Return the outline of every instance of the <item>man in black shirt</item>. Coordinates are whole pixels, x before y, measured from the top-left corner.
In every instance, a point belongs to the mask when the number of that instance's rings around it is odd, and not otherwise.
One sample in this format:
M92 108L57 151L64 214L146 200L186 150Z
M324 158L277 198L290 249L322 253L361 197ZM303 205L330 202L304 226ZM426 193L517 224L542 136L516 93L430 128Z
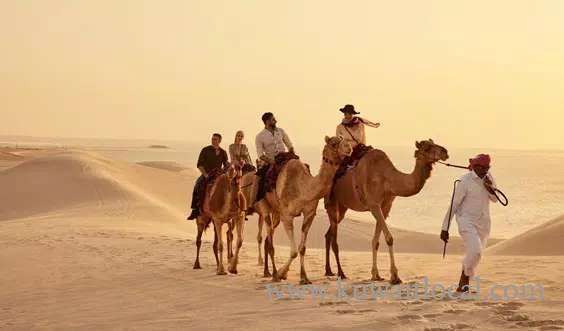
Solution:
M186 219L191 220L196 219L200 213L200 206L205 187L206 180L209 176L226 167L229 165L226 151L219 146L223 137L219 133L214 133L212 137L212 144L202 149L199 156L197 166L202 175L197 179L194 187L191 206L192 210L191 215Z

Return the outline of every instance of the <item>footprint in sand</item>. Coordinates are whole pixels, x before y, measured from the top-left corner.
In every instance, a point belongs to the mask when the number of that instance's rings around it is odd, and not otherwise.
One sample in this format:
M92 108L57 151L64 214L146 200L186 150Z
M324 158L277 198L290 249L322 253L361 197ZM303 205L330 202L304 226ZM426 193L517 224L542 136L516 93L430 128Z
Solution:
M420 315L412 314L407 314L405 315L401 315L397 317L398 319L402 320L406 320L410 321L415 320L420 320L424 319L424 317Z
M527 321L517 322L517 325L523 327L541 327L540 330L545 330L562 329L561 325L562 326L564 326L564 320L539 320L537 321Z

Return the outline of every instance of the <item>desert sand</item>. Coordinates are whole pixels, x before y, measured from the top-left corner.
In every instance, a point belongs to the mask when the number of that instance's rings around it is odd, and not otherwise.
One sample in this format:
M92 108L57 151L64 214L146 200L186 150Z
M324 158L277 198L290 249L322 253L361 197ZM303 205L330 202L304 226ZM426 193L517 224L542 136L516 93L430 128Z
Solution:
M0 328L13 329L343 329L453 330L458 329L525 329L544 330L564 328L564 287L561 283L564 273L564 218L560 218L508 240L491 240L480 267L481 300L464 300L460 298L418 298L374 300L352 298L350 289L345 297L336 295L336 277L324 277L324 235L328 223L324 211L319 211L309 236L306 260L309 276L315 286L327 286L330 292L323 300L305 295L304 299L285 296L278 300L269 297L267 287L295 285L299 282L299 260L294 262L287 281L276 283L262 277L262 267L257 265L256 218L251 216L246 223L245 239L237 275L217 276L210 241L214 231L208 230L201 254L202 270L192 270L195 253L195 224L185 220L187 203L196 172L181 165L167 162L150 162L135 164L109 159L88 151L72 150L25 150L2 148L0 152L0 292ZM451 285L458 282L462 245L457 237L451 241L446 259L442 259L442 245L436 235L393 229L399 273L405 284L421 285L426 278L433 284ZM338 230L344 271L349 278L344 285L369 284L371 262L370 241L374 225L348 218ZM488 289L497 284L543 284L545 299L533 301L514 299L499 302L487 297ZM288 256L286 234L280 230L275 236L277 260L281 264ZM388 277L388 248L383 244L379 254L379 266L382 276ZM376 282L377 286L386 286L387 282Z

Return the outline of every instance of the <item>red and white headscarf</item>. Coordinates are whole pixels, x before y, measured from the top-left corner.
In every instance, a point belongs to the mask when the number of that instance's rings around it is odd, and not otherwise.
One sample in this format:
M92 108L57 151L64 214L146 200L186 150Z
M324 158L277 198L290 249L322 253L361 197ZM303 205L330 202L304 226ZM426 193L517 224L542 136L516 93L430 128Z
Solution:
M487 154L480 154L475 157L471 159L469 159L469 168L471 169L474 167L472 166L478 165L486 167L490 166L491 160L490 156Z

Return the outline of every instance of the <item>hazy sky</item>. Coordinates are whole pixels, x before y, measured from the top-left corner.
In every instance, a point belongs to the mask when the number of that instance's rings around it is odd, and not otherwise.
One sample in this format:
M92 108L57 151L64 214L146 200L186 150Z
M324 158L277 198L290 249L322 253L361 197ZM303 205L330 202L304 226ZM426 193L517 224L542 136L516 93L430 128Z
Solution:
M380 129L368 129L369 143L376 145L412 145L414 140L432 137L446 147L564 148L564 1L520 0L494 1L351 1L305 0L288 1L248 0L212 1L168 0L158 1L122 0L60 1L5 0L0 2L0 134L45 136L168 139L207 141L210 132L222 132L229 142L237 129L243 129L251 140L261 127L260 114L272 110L293 140L302 145L320 145L325 134L333 134L342 115L337 110L346 103L353 103L367 119L384 123Z

